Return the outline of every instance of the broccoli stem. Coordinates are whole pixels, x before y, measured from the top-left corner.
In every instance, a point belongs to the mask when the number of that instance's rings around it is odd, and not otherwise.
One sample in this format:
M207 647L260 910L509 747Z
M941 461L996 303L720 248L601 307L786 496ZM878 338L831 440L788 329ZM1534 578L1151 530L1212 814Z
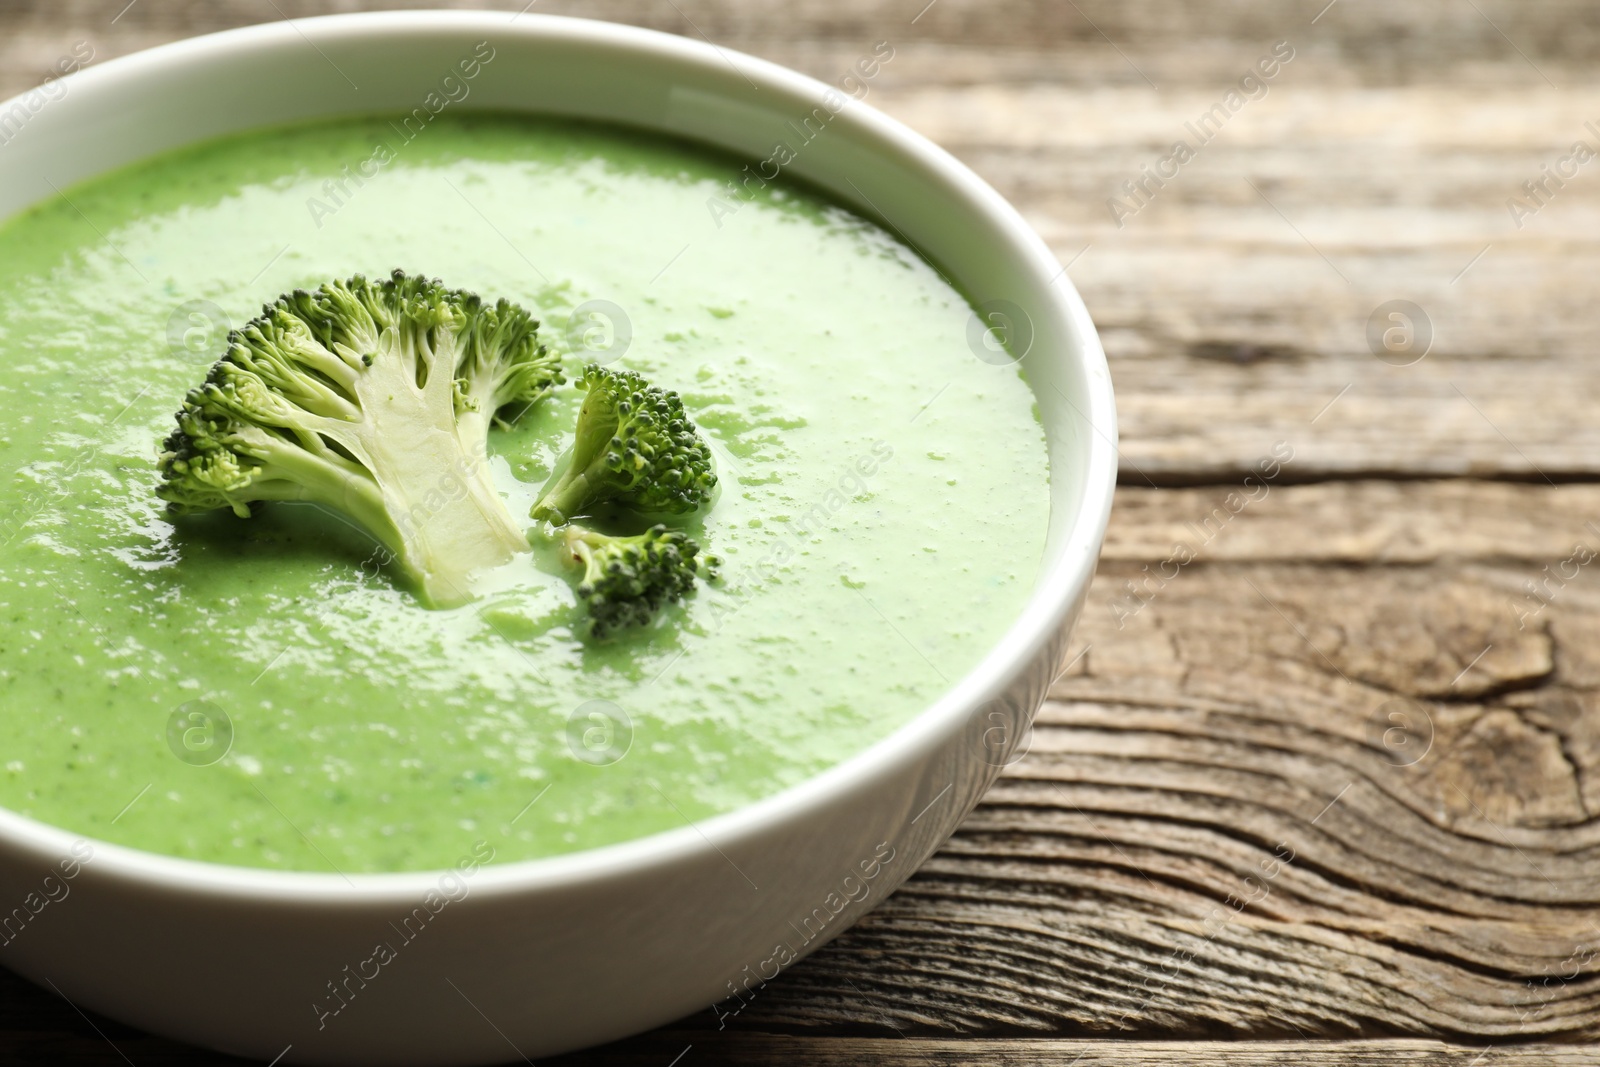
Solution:
M591 481L591 472L588 468L574 473L574 469L570 467L540 499L532 513L533 518L546 520L558 525L567 523L573 515L588 504L596 493Z
M471 574L506 562L529 549L526 537L515 522L489 478L486 462L463 451L453 434L431 428L414 441L373 441L366 452L366 459L378 476L378 486L425 487L421 495L384 491L382 511L389 521L377 527L401 567L413 578L426 602L439 607L455 606L473 599Z
M453 606L472 599L470 574L508 561L530 546L490 479L486 453L472 454L455 428L454 384L445 361L423 360L429 372L420 387L405 360L378 360L353 383L357 402L366 417L357 422L326 420L320 432L359 458L370 473L368 479L382 505L367 523L418 585L424 600L435 606Z
M580 584L584 586L590 586L603 577L604 569L596 555L595 549L604 547L613 539L581 526L573 525L567 527L562 540L576 561L581 562L584 567L584 574Z

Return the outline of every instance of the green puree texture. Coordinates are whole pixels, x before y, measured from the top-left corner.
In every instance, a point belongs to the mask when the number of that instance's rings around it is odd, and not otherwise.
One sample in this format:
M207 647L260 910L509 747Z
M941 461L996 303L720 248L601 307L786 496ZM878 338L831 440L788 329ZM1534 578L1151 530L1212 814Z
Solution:
M564 853L663 831L767 797L855 754L911 719L980 659L1013 620L1036 576L1046 533L1049 479L1044 437L1019 370L978 360L968 346L969 304L930 266L881 228L783 180L744 202L725 192L742 164L701 149L624 130L496 116L442 117L407 144L386 119L354 120L254 133L170 154L82 185L0 227L0 806L82 834L169 855L255 867L373 873L450 865L485 840L501 862ZM698 533L726 561L722 586L703 589L657 629L604 648L577 641L574 595L555 558L531 554L494 573L490 597L457 610L427 611L377 562L365 537L309 506L279 505L245 521L224 513L171 523L154 495L154 455L183 393L203 376L207 360L168 342L169 317L188 301L211 301L237 326L283 290L399 267L535 308L572 371L607 332L591 319L566 340L573 307L600 298L626 310L633 336L620 365L679 391L718 454L722 494ZM572 385L491 442L495 478L524 517L569 435L579 397ZM197 700L227 715L234 735L228 755L205 767L176 758L168 719ZM383 145L394 157L335 201L324 184ZM631 726L610 728L589 701L610 701Z

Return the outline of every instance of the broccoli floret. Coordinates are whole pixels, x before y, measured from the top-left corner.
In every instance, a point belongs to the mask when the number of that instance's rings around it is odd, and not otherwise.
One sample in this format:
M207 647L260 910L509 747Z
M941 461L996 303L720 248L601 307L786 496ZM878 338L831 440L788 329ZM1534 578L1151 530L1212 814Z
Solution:
M433 280L396 271L389 280L369 282L362 276L284 295L230 337L227 353L186 397L158 461L163 480L157 491L177 515L227 508L244 518L263 501L309 501L352 518L387 548L430 606L452 605L470 599L468 575L530 549L524 533L493 485L486 463L490 423L514 420L563 381L558 358L538 343L536 322L522 308L503 300L494 305Z
M700 509L709 501L717 481L708 447L684 410L678 394L652 386L637 373L587 366L580 382L587 394L577 419L574 444L568 465L550 478L531 516L558 524L608 500L645 514L686 514Z
M564 529L562 543L585 569L576 592L589 611L585 634L593 640L603 640L620 630L647 624L664 605L680 600L693 590L696 578L714 579L719 561L715 556L701 554L699 544L685 534L660 524L637 536L611 536L573 523Z

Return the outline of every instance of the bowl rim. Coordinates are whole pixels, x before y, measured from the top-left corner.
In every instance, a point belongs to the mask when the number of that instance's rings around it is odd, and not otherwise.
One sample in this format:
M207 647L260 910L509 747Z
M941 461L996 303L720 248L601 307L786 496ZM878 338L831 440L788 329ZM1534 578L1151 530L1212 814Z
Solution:
M926 758L959 732L982 701L999 694L1044 652L1090 583L1109 516L1117 473L1117 427L1113 392L1103 347L1084 303L1057 258L1012 205L972 170L934 142L861 100L853 100L837 118L850 121L872 140L946 183L975 215L1001 234L1017 262L1036 275L1082 348L1076 355L1086 384L1087 407L1077 412L1090 425L1079 446L1087 450L1078 508L1069 531L1043 556L1033 590L1019 615L973 668L898 729L830 768L753 803L668 830L577 852L485 865L472 876L472 893L490 895L555 889L648 871L704 849L731 846L828 803L860 782L891 776ZM779 64L724 47L641 27L586 18L527 13L443 10L361 12L292 19L241 27L164 44L84 68L62 80L104 91L120 82L138 81L165 67L222 53L290 42L360 42L380 47L387 37L429 30L473 30L607 45L645 53L670 61L736 70L754 83L820 101L833 87ZM0 845L64 856L77 841L92 845L94 873L152 887L220 897L348 906L411 900L433 888L452 868L352 874L268 869L176 857L102 841L0 807ZM1 112L27 92L0 103Z

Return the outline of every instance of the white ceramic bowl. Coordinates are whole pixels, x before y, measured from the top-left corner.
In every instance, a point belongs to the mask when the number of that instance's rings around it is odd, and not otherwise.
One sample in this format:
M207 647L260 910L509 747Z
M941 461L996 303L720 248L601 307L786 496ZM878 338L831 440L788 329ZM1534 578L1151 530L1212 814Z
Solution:
M846 763L766 801L689 827L594 851L482 869L469 889L370 981L359 976L376 945L439 884L444 872L353 876L283 873L195 863L98 843L64 901L46 909L0 952L0 962L88 1008L160 1034L238 1054L287 1063L418 1065L480 1064L547 1055L629 1035L710 1007L771 977L783 966L839 933L914 871L974 806L1017 745L1061 664L1104 534L1116 473L1114 400L1103 353L1085 307L1045 245L997 193L946 152L865 104L851 100L787 169L873 216L878 214L949 273L981 307L999 301L1029 348L1024 363L1050 443L1052 515L1044 566L1025 611L979 666L912 722ZM416 12L342 16L258 26L182 42L89 68L53 88L48 104L19 97L31 118L0 151L0 218L94 174L186 143L259 126L337 114L411 110L478 41L497 50L465 105L618 121L712 144L760 161L785 122L840 103L827 86L773 64L674 36L593 21L496 13ZM0 810L0 921L80 841L72 834ZM349 1006L329 1016L331 982L340 985Z

